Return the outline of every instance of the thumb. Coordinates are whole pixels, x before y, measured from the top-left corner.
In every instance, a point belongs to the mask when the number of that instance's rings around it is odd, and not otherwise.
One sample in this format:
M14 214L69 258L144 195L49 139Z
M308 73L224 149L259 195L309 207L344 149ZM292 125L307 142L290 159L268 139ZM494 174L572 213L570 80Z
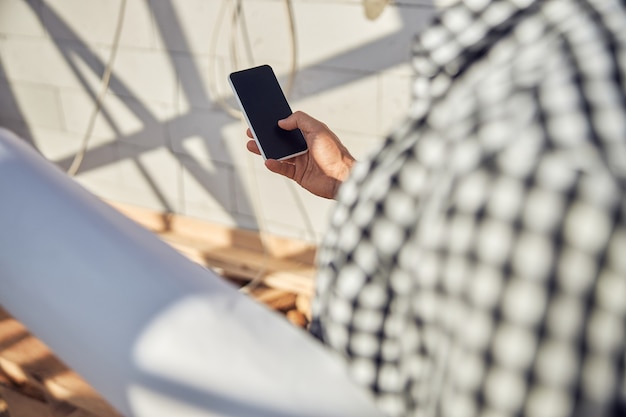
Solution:
M285 130L293 130L298 128L304 132L312 131L314 127L318 121L307 114L301 111L296 111L290 115L286 118L278 121L278 126Z
M278 123L279 127L285 130L293 130L297 128L298 128L298 122L297 117L294 113L287 117L287 118L279 120Z

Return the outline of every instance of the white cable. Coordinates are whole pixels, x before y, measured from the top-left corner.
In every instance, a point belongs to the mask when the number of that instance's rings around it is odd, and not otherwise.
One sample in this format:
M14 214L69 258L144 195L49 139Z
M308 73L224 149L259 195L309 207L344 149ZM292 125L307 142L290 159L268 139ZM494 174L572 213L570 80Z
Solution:
M248 31L242 0L222 0L210 41L208 54L212 61L213 68L210 72L209 83L209 90L218 106L228 114L236 119L243 120L243 117L239 109L228 104L225 98L231 93L221 94L218 87L226 77L227 73L240 69L237 31L241 31L247 62L247 66L253 66L255 61L252 52L252 48ZM289 71L285 89L286 97L291 95L297 72L297 57L298 51L296 38L295 17L291 0L285 0L288 16L289 33L291 54ZM231 24L228 43L229 47L230 71L218 67L216 56L217 44L223 31L222 26L226 19L227 6L234 3L230 20Z
M262 200L260 193L260 188L254 168L257 161L253 155L249 154L247 160L248 175L253 182L251 202L256 213L260 213L257 217L259 232L263 253L264 264L255 277L240 289L243 292L249 292L262 283L266 274L270 256L268 252L269 245L268 229L265 218L262 214L264 211L261 204ZM233 69L239 69L238 56L237 29L241 30L249 66L255 65L251 46L241 0L236 0L235 9L233 10L230 43L231 64ZM295 24L295 18L291 0L285 0L287 10L290 36L291 54L289 75L285 91L287 96L291 95L297 71L297 46ZM218 96L217 101L228 113L232 114L232 107L224 106L225 100ZM239 120L244 121L240 111L237 111ZM288 183L288 187L293 187L293 184ZM302 208L301 202L298 208ZM307 217L306 212L302 214Z
M289 29L291 40L291 63L290 68L289 75L286 87L286 94L289 98L293 91L293 86L295 82L295 77L297 73L298 52L295 19L295 15L292 4L291 0L285 0L287 11L288 17Z
M94 128L96 119L100 111L104 97L108 89L113 69L113 65L119 46L119 42L123 24L126 7L126 0L121 0L118 16L116 28L114 35L111 52L101 82L100 90L95 101L95 106L90 117L87 128L80 147L78 151L75 155L71 165L67 171L68 175L73 176L77 173L82 163L89 146L89 142Z
M67 175L74 176L78 172L86 154L97 117L102 107L104 98L108 90L115 60L118 50L126 9L126 0L121 0L110 56L102 76L100 90L96 97L93 109L80 147L67 171ZM233 69L238 69L237 27L241 31L247 59L252 66L254 61L247 25L243 8L242 0L232 0L235 2L231 19L230 40L231 65ZM298 50L297 46L295 16L291 0L285 0L288 16L291 52L290 68L285 91L287 96L291 95L297 71L297 60ZM267 227L264 216L260 215L256 217L259 222L259 234L264 254L264 264L256 276L246 285L240 289L246 293L262 283L269 262ZM217 43L226 11L226 6L231 0L223 0L216 21L210 45L209 56L215 58L215 52ZM232 116L243 121L241 111L228 105L223 95L218 92L212 78L210 79L209 89L213 91L215 100L222 109ZM290 180L287 184L297 202L299 210L305 219L306 227L313 240L315 239L312 223L297 192L293 189L294 185ZM251 154L247 161L251 177L256 183L254 188L255 198L251 199L257 213L262 213L261 200L257 179L253 169L253 159ZM214 71L214 76L221 71Z

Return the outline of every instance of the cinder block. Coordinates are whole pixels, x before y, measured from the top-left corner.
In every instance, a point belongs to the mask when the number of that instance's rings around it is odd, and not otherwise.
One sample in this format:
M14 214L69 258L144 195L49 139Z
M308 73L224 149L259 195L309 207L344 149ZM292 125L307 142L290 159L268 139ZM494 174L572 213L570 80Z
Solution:
M117 202L149 209L162 212L166 212L169 208L162 203L154 194L149 192L143 193L136 190L122 187L118 183L108 182L99 182L86 178L77 177L76 181L84 187L88 191L100 198L105 200Z
M180 171L178 161L164 148L146 150L116 142L112 142L86 154L84 165L75 178L81 184L94 194L102 198L162 211L180 211L179 187Z
M294 96L291 100L291 106L293 110L302 110L314 117L325 122L333 129L339 129L350 132L368 134L379 132L378 120L379 116L379 78L374 74L351 71L340 71L325 69L309 69L298 74Z
M310 240L323 236L333 201L320 199L266 170L261 159L246 150L245 124L232 117L217 104L220 98L236 109L226 77L233 70L264 63L272 64L285 89L290 72L291 38L285 0L244 0L242 4L252 58L248 57L242 29L232 27L232 2L197 0L150 0L139 2L129 1L114 73L85 161L77 180L102 197L159 210L169 210L211 221ZM362 1L294 0L299 64L293 95L289 97L293 110L302 110L330 125L358 160L374 151L405 114L410 97L410 42L432 17L433 10L429 0L390 4L378 20L370 21L364 18ZM78 149L95 103L87 91L99 91L102 74L110 53L121 0L69 0L35 1L1 0L3 12L0 16L0 39L1 78L8 80L0 86L0 122L31 136L44 155L65 168ZM237 57L232 57L231 40L236 41ZM37 13L44 19L41 27Z
M190 109L189 111L181 114L168 125L168 132L172 149L175 153L188 156L206 163L213 161L228 165L234 165L234 158L231 154L227 143L228 137L224 136L224 128L233 123L233 119L221 112L201 109ZM245 141L241 144L245 146Z
M233 70L268 62L281 72L287 68L280 68L280 64L290 62L293 42L296 41L296 48L298 48L299 32L299 24L295 36L290 29L289 17L285 0L253 1L248 0L242 2L242 13L237 25L232 25L232 7L228 8L229 16L223 23L217 41L216 55L227 58L225 62L229 65L233 57L231 45L235 46L237 52L236 57L240 68L229 68ZM302 4L297 1L294 5L295 12Z
M323 121L332 129L372 136L386 136L406 114L410 100L410 87L411 77L396 71L386 71L380 74L371 74L355 72L326 70L308 70L299 74L294 97L292 99L292 108L302 110Z
M120 185L123 189L135 190L138 196L142 196L141 199L146 200L141 206L149 206L153 201L157 200L160 206L171 212L181 211L182 181L181 164L177 156L165 147L151 148L144 148L123 143L118 143L120 172L121 176Z
M60 91L60 100L63 110L65 125L68 131L77 134L84 134L88 127L89 121L96 106L95 97L91 96L83 90L67 88ZM109 125L108 118L99 115L96 120L92 133L93 136L99 138L114 138L117 132ZM106 98L103 102L101 113L110 115L110 99Z
M33 144L33 140L31 132L27 124L23 120L8 118L3 117L0 113L0 127L8 130L13 132L19 137L23 139L28 143Z
M51 87L27 83L11 83L11 89L12 93L19 107L19 111L24 119L29 125L59 129L63 129L63 118L60 107L60 103L57 90Z
M155 25L149 2L143 1L138 1L126 0L126 9L123 22L123 26L119 41L120 47L147 48L153 49L156 45L156 40Z
M238 180L235 184L237 212L259 218L259 225L269 227L269 224L280 225L281 228L290 229L300 237L309 240L314 240L314 236L324 229L327 221L327 213L333 202L329 200L314 196L290 180L269 171L262 163L246 167L237 167L236 176Z
M218 22L220 7L226 6L229 2L198 0L173 1L165 0L149 0L147 3L151 9L154 16L157 37L156 42L157 48L165 50L181 52L191 52L195 54L208 54L210 41L214 33L215 26Z
M80 182L84 184L90 184L90 189L97 191L99 186L115 185L120 186L122 178L121 171L121 161L118 147L116 142L110 142L105 144L99 145L91 148L86 152L82 163L75 177ZM68 168L69 164L64 163L60 166L64 169Z
M170 104L150 101L138 101L133 98L111 95L107 95L106 102L110 103L109 109L113 118L113 123L117 126L121 126L123 134L119 136L119 140L126 143L141 146L147 148L154 148L168 145L168 126L176 121L179 117L176 113L174 106Z
M23 114L12 87L6 79L0 78L0 117L7 119L24 120Z
M34 38L10 37L3 40L0 52L6 78L12 81L20 81L66 87L83 88L82 82L86 82L91 88L95 88L99 83L106 59L85 47L77 44L57 43L49 38Z
M52 162L58 165L63 169L66 170L81 146L83 138L81 135L63 130L45 128L30 126L29 128L33 139L33 143L42 155ZM106 142L101 142L97 144L90 143L93 146L101 146L106 144Z
M397 6L390 5L376 21L370 21L365 17L361 1L351 3L296 2L297 22L301 65L307 68L320 66L367 71L380 71L394 66L408 59L410 50L410 43L416 32L420 30L431 17L430 9L408 7L404 4ZM320 22L324 22L323 30L320 30Z
M172 57L177 76L178 87L177 92L177 109L182 113L189 111L193 107L208 109L213 109L216 107L209 96L209 58L205 56L196 56L185 53L176 53Z
M238 213L254 217L257 217L262 209L261 205L264 200L261 193L261 183L265 183L274 175L266 170L259 156L258 163L254 163L252 159L248 160L248 164L241 164L234 167L234 188L235 206L234 210ZM274 180L280 181L277 177Z
M397 128L407 115L411 100L411 88L413 77L402 73L398 71L387 71L380 74L381 92L381 104L379 114L379 123L380 129L379 133L382 135L387 135ZM404 68L409 67L409 64L404 64Z
M324 199L314 195L295 184L290 185L298 195L299 203L294 209L301 211L303 218L306 222L301 221L299 227L305 230L303 238L310 241L319 242L327 231L330 218L330 214L337 203L333 200Z
M217 163L199 161L193 158L182 155L178 155L182 168L183 203L186 211L191 206L208 210L218 209L232 212L234 208L233 173L231 167Z
M114 71L116 79L111 85L111 89L118 95L132 97L139 101L152 101L174 105L176 101L177 77L172 61L172 57L168 52L131 49L120 49L115 60ZM121 82L124 86L117 86L115 82Z
M177 53L172 56L178 79L178 108L181 113L193 108L216 110L222 110L222 100L230 107L235 106L232 91L227 81L229 70L224 66L221 58L193 55L185 53Z
M177 118L173 105L146 101L138 101L131 97L122 97L111 94L106 94L94 125L93 136L109 140L115 139L124 142L149 148L156 148L167 145L167 125ZM80 90L66 89L61 92L61 101L68 130L78 133L85 133L92 114L96 106L95 99Z
M91 0L87 2L80 0L53 0L42 3L42 14L44 25L52 38L68 41L79 42L90 45L111 46L113 42L115 32L120 20L120 10L121 0ZM120 46L143 47L152 47L154 43L154 38L152 18L144 2L127 1L122 23L122 33L120 39Z
M176 210L180 210L180 164L177 159L170 151L163 147L148 149L113 141L100 141L100 143L90 143L76 178L93 192L103 197L111 198L116 195L123 196L128 203L128 195L134 194L132 202L142 206L154 207L153 202L158 201L160 207ZM67 170L81 146L83 137L77 134L49 129L37 128L32 131L35 145L44 156L63 170Z
M251 153L246 149L246 144L249 139L246 135L247 123L242 120L235 120L231 118L229 123L225 125L221 128L221 135L229 156L229 159L235 167L247 168L250 164L257 166L262 166L263 162L260 156Z
M335 132L342 142L348 149L353 157L357 160L360 160L369 157L374 151L376 153L387 137L383 135L376 136L372 135L357 134L340 130L336 130Z
M80 149L83 143L83 136L62 130L31 126L19 121L0 118L0 126L7 128L15 133L20 137L28 142L45 158L56 165L63 171L67 171ZM89 157L84 160L83 171L88 171L95 167L94 161L100 161L98 165L105 165L117 159L116 152L111 151L112 147L111 142L102 142L95 144L90 142L88 148ZM118 179L109 175L103 176L112 181Z
M0 34L9 35L43 36L45 31L38 16L40 5L40 1L28 0L2 0L0 7L1 11L0 16Z

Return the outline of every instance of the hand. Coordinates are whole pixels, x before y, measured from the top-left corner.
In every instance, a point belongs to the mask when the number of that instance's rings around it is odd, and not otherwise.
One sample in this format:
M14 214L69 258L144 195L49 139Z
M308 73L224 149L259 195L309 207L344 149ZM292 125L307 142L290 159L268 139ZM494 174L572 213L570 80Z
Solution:
M339 139L326 125L303 112L297 111L285 119L278 121L278 126L285 130L293 130L298 128L302 131L308 146L308 152L284 161L280 161L269 159L265 161L266 167L271 171L277 173L293 180L313 194L326 198L333 199L344 180L348 177L355 160ZM254 140L247 142L247 149L253 153L261 154ZM248 137L253 138L249 128L247 132Z

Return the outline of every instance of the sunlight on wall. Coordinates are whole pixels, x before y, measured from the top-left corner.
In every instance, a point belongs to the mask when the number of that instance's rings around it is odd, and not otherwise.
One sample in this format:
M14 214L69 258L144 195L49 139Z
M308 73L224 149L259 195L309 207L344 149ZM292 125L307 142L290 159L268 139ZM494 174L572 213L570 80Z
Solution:
M317 241L324 232L327 214L333 203L311 196L265 170L260 160L249 155L245 148L245 125L223 109L235 106L225 77L232 70L263 63L272 64L285 88L291 75L293 44L297 47L297 69L290 101L294 110L303 110L328 124L359 159L368 154L403 116L408 106L411 71L408 66L411 40L433 15L429 0L389 6L377 21L366 20L360 1L292 0L295 36L291 34L286 0L244 0L237 24L233 24L233 0L188 0L184 2L149 0L141 2L128 1L110 85L89 141L89 149L76 178L86 188L104 198L159 210L170 211L234 226L257 229L262 225L271 233ZM33 143L43 154L65 170L70 165L86 131L105 66L109 60L121 1L94 0L87 3L80 0L0 0L0 123Z

